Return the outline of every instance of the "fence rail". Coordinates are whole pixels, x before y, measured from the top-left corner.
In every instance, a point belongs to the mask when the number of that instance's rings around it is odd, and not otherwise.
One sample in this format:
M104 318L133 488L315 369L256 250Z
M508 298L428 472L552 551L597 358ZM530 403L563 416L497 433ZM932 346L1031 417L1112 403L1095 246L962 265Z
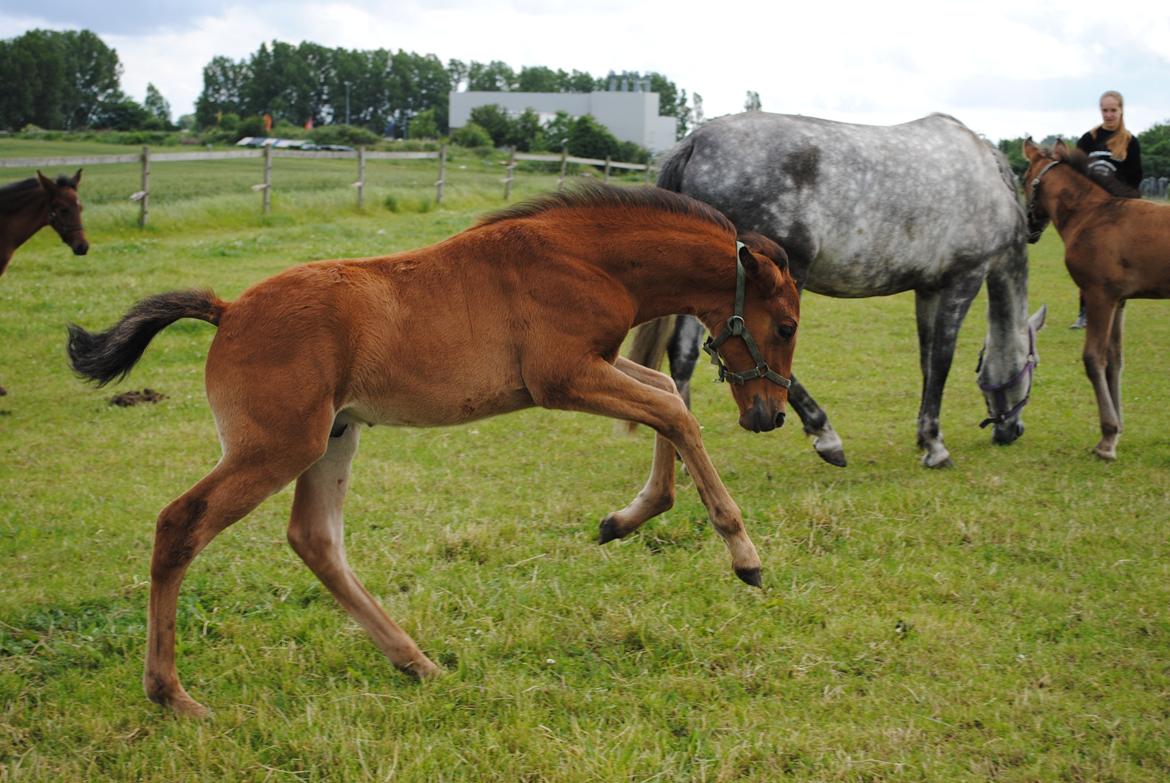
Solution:
M439 160L439 173L435 183L437 204L443 203L447 161L447 146L443 144L438 152L399 152L367 151L364 147L351 151L311 151L275 148L271 145L256 149L223 151L153 152L146 146L137 154L64 156L33 158L0 158L0 168L39 168L113 164L140 163L142 167L142 189L130 195L128 199L140 203L139 226L146 227L149 214L151 164L161 162L207 161L263 158L263 181L251 188L262 193L262 207L264 215L270 212L272 185L271 176L272 158L356 159L358 164L357 179L353 184L357 191L357 202L360 209L364 205L365 163L370 160ZM563 188L568 163L604 167L604 177L608 180L611 169L646 171L646 181L650 181L651 165L570 156L565 152L558 154L519 153L513 148L506 163L507 173L503 181L505 201L511 198L513 173L518 161L561 163L558 191Z

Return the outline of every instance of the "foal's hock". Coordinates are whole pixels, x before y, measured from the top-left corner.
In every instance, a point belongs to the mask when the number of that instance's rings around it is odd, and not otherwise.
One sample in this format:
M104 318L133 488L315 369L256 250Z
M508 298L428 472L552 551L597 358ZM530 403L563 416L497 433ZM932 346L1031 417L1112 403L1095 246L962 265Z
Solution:
M760 585L760 561L735 505L702 446L698 425L666 376L619 357L619 346L632 326L669 313L693 313L714 332L729 331L717 348L745 429L764 432L782 424L798 320L798 297L782 248L757 234L736 235L735 227L716 210L683 196L652 188L633 190L597 186L508 208L440 244L387 257L324 261L295 267L258 284L230 303L200 291L163 294L140 301L113 328L96 336L72 325L68 350L77 373L103 384L127 373L159 331L180 318L197 318L219 327L206 361L206 389L224 454L208 475L162 510L158 518L153 555L144 686L149 698L185 715L206 712L182 687L175 662L175 627L179 586L193 558L219 533L291 481L297 482L287 537L294 549L396 666L422 679L440 670L390 618L350 570L344 553L342 507L362 425L434 426L461 423L533 406L595 413L647 425L656 431L653 463L646 485L629 505L606 516L600 527L601 543L624 536L674 504L674 453L680 453L741 580Z

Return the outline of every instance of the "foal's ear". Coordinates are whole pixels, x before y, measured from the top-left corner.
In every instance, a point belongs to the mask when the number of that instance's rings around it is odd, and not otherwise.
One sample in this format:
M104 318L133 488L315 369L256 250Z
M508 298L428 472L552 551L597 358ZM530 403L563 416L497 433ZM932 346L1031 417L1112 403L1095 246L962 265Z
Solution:
M755 282L765 296L771 296L780 282L780 277L778 269L775 263L768 259L769 263L761 264L750 249L745 245L739 248L739 259L743 266L747 277Z
M37 170L37 177L42 188L48 192L52 192L56 187L54 182L48 178L44 176L40 170Z
M1032 141L1030 136L1023 141L1023 153L1026 159L1030 162L1034 162L1037 158L1041 156L1042 151L1041 148Z
M74 189L76 189L81 179L83 169L79 168L73 177L72 182Z
M1058 159L1065 160L1069 157L1069 149L1063 140L1058 140L1052 149Z

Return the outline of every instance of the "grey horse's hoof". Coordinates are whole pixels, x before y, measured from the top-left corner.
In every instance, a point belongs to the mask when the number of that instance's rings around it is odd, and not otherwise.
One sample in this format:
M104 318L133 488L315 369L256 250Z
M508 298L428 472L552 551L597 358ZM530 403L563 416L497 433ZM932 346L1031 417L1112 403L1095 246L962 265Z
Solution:
M761 568L736 568L735 572L738 578L749 585L759 588L762 588Z
M835 450L823 451L818 450L816 453L826 462L832 465L843 468L847 466L846 458L843 449L833 449Z

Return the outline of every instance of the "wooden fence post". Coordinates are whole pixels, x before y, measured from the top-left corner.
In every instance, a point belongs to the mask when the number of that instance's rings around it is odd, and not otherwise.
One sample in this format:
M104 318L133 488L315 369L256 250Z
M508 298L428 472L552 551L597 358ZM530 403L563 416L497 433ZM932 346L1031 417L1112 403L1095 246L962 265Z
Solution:
M509 159L507 165L507 175L505 181L504 201L510 200L512 188L513 174L515 166L515 146L510 148Z
M604 181L608 182L610 177L611 159L609 155L607 155L605 160L604 177Z
M358 151L358 179L355 184L358 192L357 199L357 205L359 210L364 209L365 161L365 146L359 146Z
M563 190L567 169L567 147L562 147L561 165L557 188L558 192Z
M272 144L269 144L264 147L264 170L263 193L263 213L266 217L270 213L271 193L272 148Z
M447 144L442 144L440 148L439 159L439 175L436 184L436 203L440 205L443 203L444 195L445 175L447 148Z
M651 165L648 161L645 166L645 181L648 185L651 181Z
M141 191L139 224L140 228L145 228L148 220L149 181L150 177L150 152L148 146L144 146L142 153L142 162Z

